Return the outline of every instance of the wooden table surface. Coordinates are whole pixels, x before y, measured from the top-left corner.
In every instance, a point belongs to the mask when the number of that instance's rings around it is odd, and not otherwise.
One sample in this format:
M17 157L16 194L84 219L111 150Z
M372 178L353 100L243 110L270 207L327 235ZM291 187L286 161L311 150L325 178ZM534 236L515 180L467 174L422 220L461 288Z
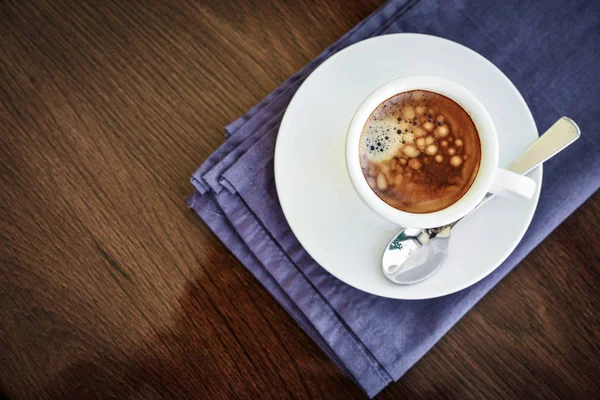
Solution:
M363 394L316 346L183 202L192 189L188 179L197 166L224 141L223 129L380 5L381 0L349 1L202 0L73 2L65 0L5 1L0 2L0 180L0 390L9 398L361 398ZM421 361L396 383L384 390L378 398L591 398L599 396L599 253L600 195L594 195L452 329Z

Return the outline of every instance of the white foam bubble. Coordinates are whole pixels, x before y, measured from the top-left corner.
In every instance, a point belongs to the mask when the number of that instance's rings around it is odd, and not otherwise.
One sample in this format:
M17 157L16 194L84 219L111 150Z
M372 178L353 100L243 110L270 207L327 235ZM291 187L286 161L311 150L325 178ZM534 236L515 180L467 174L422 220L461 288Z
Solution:
M381 172L377 175L376 184L377 182L377 187L378 189L383 191L387 189L388 185L388 183L385 176L383 172Z
M415 158L419 156L420 154L419 150L413 145L412 144L408 144L404 146L403 146L402 150L405 155L410 158Z
M412 131L416 137L422 137L427 135L427 132L421 128L419 127L414 127L412 130Z
M450 160L450 164L455 167L457 167L461 165L462 163L462 159L460 156L456 155L453 155Z
M426 152L427 154L432 156L438 153L438 149L437 145L433 144L432 144L427 147Z
M410 120L414 118L415 116L415 111L413 107L411 106L406 106L402 108L401 113L402 118L406 120Z
M449 130L447 126L446 125L442 125L437 128L434 133L437 138L442 138L447 136L449 132Z

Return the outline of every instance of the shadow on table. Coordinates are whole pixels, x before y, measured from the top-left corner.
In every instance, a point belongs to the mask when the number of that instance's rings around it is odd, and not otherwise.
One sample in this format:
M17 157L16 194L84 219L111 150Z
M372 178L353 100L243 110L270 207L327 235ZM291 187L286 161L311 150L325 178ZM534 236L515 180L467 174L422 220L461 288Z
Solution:
M78 362L60 372L59 376L39 395L62 399L113 398L187 398L192 393L218 393L218 389L213 386L223 385L223 380L227 378L219 362L219 355L206 345L219 339L208 337L207 329L203 329L198 316L208 312L203 304L206 295L198 284L188 284L180 303L180 313L173 324L148 341L142 344L133 355L104 353L94 359Z

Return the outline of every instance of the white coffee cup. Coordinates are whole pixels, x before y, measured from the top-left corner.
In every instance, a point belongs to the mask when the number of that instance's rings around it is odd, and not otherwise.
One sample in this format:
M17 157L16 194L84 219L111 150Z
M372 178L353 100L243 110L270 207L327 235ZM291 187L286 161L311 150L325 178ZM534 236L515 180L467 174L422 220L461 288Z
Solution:
M442 226L458 220L475 208L488 192L504 197L532 199L537 184L530 178L498 167L499 149L497 134L493 122L482 104L466 89L454 82L439 77L418 75L402 77L385 84L377 89L366 98L355 113L349 125L346 142L346 162L349 175L354 186L360 196L368 206L384 218L403 227L430 228ZM476 178L464 196L448 207L431 213L411 213L399 210L382 201L370 187L362 172L359 155L359 142L364 125L371 114L381 103L397 94L413 90L425 90L441 94L455 101L469 114L475 125L481 142L481 160Z

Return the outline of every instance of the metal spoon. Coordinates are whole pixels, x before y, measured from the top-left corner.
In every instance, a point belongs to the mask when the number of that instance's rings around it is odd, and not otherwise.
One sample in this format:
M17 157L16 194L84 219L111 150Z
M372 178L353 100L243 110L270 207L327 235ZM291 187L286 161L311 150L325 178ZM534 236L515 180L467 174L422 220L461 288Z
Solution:
M428 229L406 228L400 231L385 248L382 259L382 269L385 276L395 284L413 284L421 281L433 275L443 264L448 256L451 230L462 218L451 224L437 228ZM575 122L566 117L562 117L541 136L520 156L507 169L520 174L526 174L552 157L580 137L580 131ZM471 211L469 215L491 199L495 195L488 193L475 209Z

